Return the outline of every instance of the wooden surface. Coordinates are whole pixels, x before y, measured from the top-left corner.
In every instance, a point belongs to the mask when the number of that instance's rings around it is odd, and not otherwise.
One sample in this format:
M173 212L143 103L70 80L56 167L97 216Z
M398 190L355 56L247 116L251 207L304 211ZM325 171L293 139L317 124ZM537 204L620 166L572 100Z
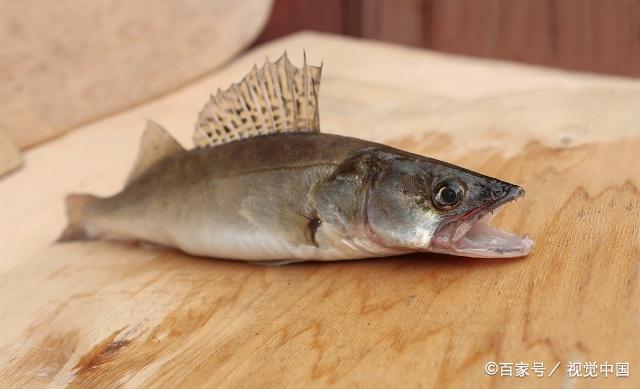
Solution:
M223 64L251 43L262 29L271 9L272 0L246 0L230 2L223 0L171 0L159 2L150 0L127 2L108 0L85 2L62 0L54 2L0 0L0 130L5 130L19 148L24 148L39 143L71 128L141 103L177 87Z
M608 0L596 1L574 0L401 0L329 0L321 2L310 0L275 0L274 10L264 31L259 38L260 42L304 29L319 30L467 55L511 60L569 69L634 76L640 76L640 0Z
M4 386L60 387L165 386L240 387L372 386L431 387L638 387L640 374L640 189L640 124L637 119L638 82L521 67L315 34L299 34L254 50L216 74L156 101L88 126L26 153L26 168L0 182L0 237L0 383ZM304 47L312 63L324 59L324 79L321 90L321 125L324 131L359 136L443 159L523 185L528 195L496 216L494 225L530 235L538 243L534 253L526 258L514 260L477 260L431 254L349 262L268 267L191 256L128 244L104 242L51 244L64 225L63 195L76 190L107 194L118 191L133 160L145 118L155 118L187 145L195 118L209 92L236 80L265 55L275 58L286 48L296 64ZM544 363L550 370L558 361L563 366L551 377L505 378L486 376L483 365L489 361ZM569 361L630 362L630 378L567 378L564 365Z
M0 130L0 177L8 172L12 171L20 166L22 162L22 158L19 151L13 142L6 133Z

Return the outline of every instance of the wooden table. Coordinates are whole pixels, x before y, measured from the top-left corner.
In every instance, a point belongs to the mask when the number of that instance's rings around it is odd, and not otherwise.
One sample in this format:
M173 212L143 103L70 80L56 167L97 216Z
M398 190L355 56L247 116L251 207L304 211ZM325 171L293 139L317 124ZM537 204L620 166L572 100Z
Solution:
M637 81L577 74L451 56L305 32L256 48L220 71L164 97L94 123L26 153L24 168L0 181L0 331L0 384L12 387L198 386L338 386L466 387L601 386L632 387L640 385L640 171L640 125L637 112L640 89ZM312 63L324 59L324 80L321 90L321 123L324 131L358 136L440 158L523 185L529 194L495 217L494 225L530 235L537 243L534 254L514 260L481 260L422 254L384 259L263 267L237 262L192 257L178 252L149 249L133 244L103 242L51 244L64 225L63 195L74 190L109 194L118 191L134 158L145 118L152 118L165 125L188 145L193 123L209 92L241 78L254 62L277 57L285 48L298 64L304 47ZM567 362L630 363L630 378L567 378ZM544 362L547 376L559 361L561 366L549 377L503 377L484 373L486 362Z

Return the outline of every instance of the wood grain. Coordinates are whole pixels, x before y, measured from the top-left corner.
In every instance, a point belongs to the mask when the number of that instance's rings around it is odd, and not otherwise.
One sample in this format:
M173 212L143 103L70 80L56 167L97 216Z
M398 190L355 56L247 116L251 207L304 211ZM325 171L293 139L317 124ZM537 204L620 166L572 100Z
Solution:
M31 0L19 2L0 0L0 27L0 129L5 131L19 148L29 147L79 125L143 102L177 87L223 64L251 43L263 27L271 8L271 0L246 0L230 3L224 0L150 1L121 2L108 0L81 2L65 0L49 3Z
M638 387L640 311L640 172L636 169L640 139L635 106L640 94L640 85L633 81L558 72L447 56L403 48L313 34L299 34L253 50L220 73L162 99L92 125L27 153L32 161L20 175L9 176L0 186L0 202L13 205L0 225L0 329L0 382L3 386L140 387L282 387L321 386L528 387ZM320 101L324 131L359 136L446 160L523 185L528 195L496 216L494 225L530 235L538 242L533 256L516 260L478 260L435 255L418 255L337 263L263 267L236 262L191 257L175 251L145 249L133 244L101 242L48 245L65 223L61 204L64 193L77 190L105 193L117 191L132 161L145 117L154 117L186 142L194 119L209 90L225 86L267 55L274 57L286 47L297 64L305 47L312 63L321 57L326 60ZM486 376L482 367L488 361L563 362L630 362L631 378L568 379L562 371L552 377L504 378ZM50 171L61 172L53 180L45 175Z

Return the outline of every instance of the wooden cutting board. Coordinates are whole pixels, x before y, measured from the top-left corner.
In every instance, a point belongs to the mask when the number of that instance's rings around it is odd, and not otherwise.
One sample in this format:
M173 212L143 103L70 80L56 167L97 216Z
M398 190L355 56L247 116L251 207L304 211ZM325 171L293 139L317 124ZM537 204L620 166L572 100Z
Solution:
M137 387L141 386L262 387L344 386L459 387L637 387L640 383L640 176L640 128L636 108L640 92L638 81L583 75L442 55L399 47L308 33L295 35L255 49L219 73L175 93L125 113L95 123L27 153L28 164L23 171L0 182L3 215L0 226L0 383L5 386ZM516 260L479 260L427 254L337 263L317 263L272 267L188 256L179 252L149 249L133 244L103 242L50 244L64 225L62 199L65 193L84 190L106 195L119 189L133 160L145 118L162 122L187 145L194 119L209 92L238 79L267 54L275 59L285 48L298 64L304 47L312 63L324 59L324 79L321 90L321 124L325 131L362 137L449 161L523 185L528 195L496 216L494 225L530 235L537 243L534 254ZM568 378L567 362L630 363L630 377ZM550 376L517 378L485 374L485 364L489 362L544 362L547 376L558 362L560 367Z

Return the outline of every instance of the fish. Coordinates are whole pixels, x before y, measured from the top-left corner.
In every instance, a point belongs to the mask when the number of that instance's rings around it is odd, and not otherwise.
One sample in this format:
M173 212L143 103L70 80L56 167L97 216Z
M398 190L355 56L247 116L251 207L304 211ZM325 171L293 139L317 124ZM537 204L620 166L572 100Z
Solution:
M320 132L318 100L322 66L309 65L305 57L303 67L295 67L284 53L276 62L267 61L259 68L255 65L241 81L211 96L198 116L193 137L194 147L187 150L156 122L147 121L136 160L122 191L110 197L99 197L89 194L69 194L66 199L68 225L59 238L60 242L99 239L137 241L178 249L191 255L248 261L265 264L282 264L306 261L331 261L392 256L417 252L429 252L476 258L509 258L527 256L535 244L527 237L500 230L488 224L489 217L504 205L522 197L525 192L522 187L448 163L366 140Z

